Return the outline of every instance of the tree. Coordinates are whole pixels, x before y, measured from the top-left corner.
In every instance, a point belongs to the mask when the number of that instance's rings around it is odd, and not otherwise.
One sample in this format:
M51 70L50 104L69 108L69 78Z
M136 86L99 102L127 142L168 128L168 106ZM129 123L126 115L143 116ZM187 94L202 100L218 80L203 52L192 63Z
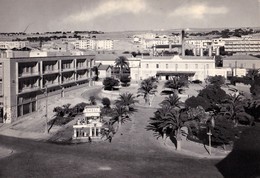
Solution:
M124 94L120 94L118 99L116 100L115 101L115 105L122 106L120 107L125 107L128 112L129 110L129 109L134 107L135 103L136 103L140 102L134 98L136 98L135 95L134 97L132 93L122 93Z
M167 80L164 85L165 88L169 88L172 89L174 93L181 93L183 91L183 87L189 86L188 85L188 80L183 77L179 77L179 78L176 77L170 80Z
M131 77L128 75L123 75L120 77L120 81L122 84L120 85L125 86L129 86L130 80L131 82Z
M121 77L123 73L123 69L125 68L128 69L129 67L128 59L124 56L118 56L120 57L116 58L115 62L115 66L118 67L120 67L120 77Z
M142 96L143 96L143 97L145 101L145 103L146 103L150 102L150 98L149 95L155 95L155 94L157 91L157 86L158 88L157 84L156 79L152 77L148 78L142 81L140 87L138 89L138 93L137 97Z
M91 69L94 73L93 81L94 79L94 81L98 81L99 77L98 78L99 74L98 67L97 66L93 66L93 68Z
M234 123L236 127L239 122L246 122L250 124L248 125L252 125L253 121L253 117L251 115L247 114L244 107L245 107L246 103L243 99L241 94L235 95L235 94L233 95L229 95L226 99L222 101L220 112L219 114L223 116L225 118L234 122Z
M149 123L148 127L147 125L147 130L150 130L156 132L153 134L158 137L163 136L165 140L167 134L168 135L172 135L176 138L177 142L177 150L180 150L181 148L181 127L183 126L183 122L181 120L181 110L174 109L166 105L161 108L160 108L154 113L154 117L150 118Z
M165 106L166 105L173 108L181 108L179 107L183 106L183 104L180 100L180 96L179 98L178 95L174 94L172 95L171 95L165 98L160 104L161 106Z
M112 89L116 86L119 86L119 81L118 80L111 77L107 77L103 80L104 90L114 90Z
M215 118L215 125L214 127L210 127L212 135L212 142L218 145L222 145L224 148L225 150L225 145L228 144L232 143L234 141L237 134L237 132L232 121L222 117L219 116Z
M122 123L123 123L130 119L127 115L127 113L126 115L127 111L125 107L122 107L118 105L115 105L114 109L113 107L113 116L111 120L111 121L113 125L116 121L118 124L117 130L121 127Z
M111 102L109 98L105 97L106 98L102 98L102 103L105 109L106 108L110 108Z
M206 100L206 101L208 104L209 102L207 110L205 107L206 112L207 111L212 110L218 110L222 100L226 98L228 96L224 90L219 87L221 86L217 85L209 85L202 89L198 95L198 97L201 97Z
M188 107L195 108L199 106L201 106L206 110L208 110L210 107L210 103L204 98L200 96L194 97L196 96L193 96L191 97L187 99L186 99L185 103L185 107L190 108Z
M220 86L224 84L225 84L225 77L224 77L220 75L216 75L214 76L210 76L206 79L211 83L209 84L215 85L219 85Z
M96 105L97 103L96 104L96 100L95 96L90 96L89 99L91 105Z

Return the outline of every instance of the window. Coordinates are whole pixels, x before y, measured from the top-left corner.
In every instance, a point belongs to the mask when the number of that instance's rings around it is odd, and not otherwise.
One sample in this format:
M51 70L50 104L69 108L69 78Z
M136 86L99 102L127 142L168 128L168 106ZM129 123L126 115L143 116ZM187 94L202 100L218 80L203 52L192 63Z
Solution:
M175 70L179 69L178 68L178 64L175 64Z
M232 64L230 62L229 65L230 69L232 66Z
M159 68L159 64L156 64L156 68Z
M243 68L244 66L242 62L240 65L240 68Z
M185 64L185 69L188 69L188 64Z
M206 68L209 69L209 64L206 64Z
M252 66L253 69L255 69L255 63L253 63Z
M168 64L166 64L166 69L168 69Z
M195 69L198 69L198 64L195 64Z
M149 64L146 64L146 68L149 68Z

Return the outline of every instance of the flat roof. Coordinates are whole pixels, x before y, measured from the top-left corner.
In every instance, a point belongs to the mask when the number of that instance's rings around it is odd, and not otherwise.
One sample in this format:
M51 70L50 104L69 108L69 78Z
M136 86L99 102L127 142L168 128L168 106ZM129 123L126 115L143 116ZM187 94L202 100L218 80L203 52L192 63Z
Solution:
M186 75L190 76L194 76L196 72L190 71L157 71L156 75L159 76L167 76L165 75L173 76Z

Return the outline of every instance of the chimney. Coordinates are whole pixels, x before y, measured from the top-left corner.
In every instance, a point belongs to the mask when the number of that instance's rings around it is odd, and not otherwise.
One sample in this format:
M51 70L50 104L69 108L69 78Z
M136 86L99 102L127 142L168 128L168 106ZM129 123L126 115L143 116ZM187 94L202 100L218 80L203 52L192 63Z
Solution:
M185 43L184 39L185 31L183 29L181 33L182 49L182 56L185 56L184 41Z

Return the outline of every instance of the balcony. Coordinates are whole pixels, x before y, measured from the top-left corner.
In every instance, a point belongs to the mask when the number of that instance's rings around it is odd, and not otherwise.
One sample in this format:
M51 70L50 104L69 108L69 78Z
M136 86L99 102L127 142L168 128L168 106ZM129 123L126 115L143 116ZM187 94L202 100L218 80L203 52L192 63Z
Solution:
M19 93L24 93L36 91L40 89L40 86L35 85L31 85L31 86L21 88L20 90L19 88Z
M75 82L74 77L72 78L68 78L63 80L62 83L63 84L67 83L71 83Z
M40 74L38 71L36 72L26 72L18 74L18 77L21 78L28 77L39 76Z
M52 74L59 73L59 72L58 68L57 70L47 70L43 71L43 75Z
M67 72L74 71L76 69L74 68L67 68L60 70L63 72Z
M76 81L78 82L79 81L89 80L89 78L87 77L78 77Z
M50 87L59 86L60 85L59 82L48 82L43 85L46 86L49 88Z

